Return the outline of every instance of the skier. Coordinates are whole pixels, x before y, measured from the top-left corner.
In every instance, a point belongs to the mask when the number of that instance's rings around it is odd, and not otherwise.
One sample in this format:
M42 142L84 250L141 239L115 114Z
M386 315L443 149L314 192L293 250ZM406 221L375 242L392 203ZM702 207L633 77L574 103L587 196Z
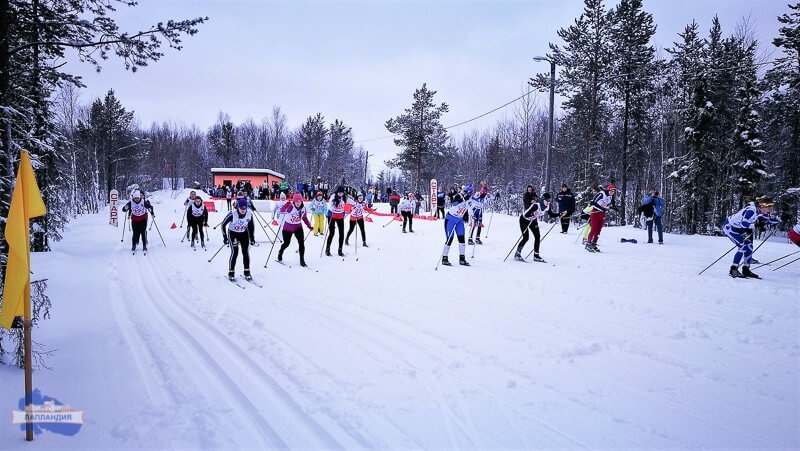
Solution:
M344 257L343 249L344 239L344 227L345 205L347 202L347 196L344 187L340 185L336 187L336 192L331 197L328 206L328 214L330 214L328 235L325 254L331 257L330 249L333 239L334 234L337 228L339 232L338 243L338 255Z
M461 193L456 193L452 199L452 205L447 212L444 225L446 240L444 245L441 263L446 266L451 266L448 255L454 236L457 237L459 245L459 264L465 266L470 266L465 257L465 231L463 215L473 206L474 202L471 198L464 199Z
M566 183L562 183L561 191L556 195L556 201L558 204L558 209L560 213L561 231L562 234L566 234L568 230L571 217L575 211L575 196Z
M132 231L132 252L135 252L141 235L143 251L147 253L147 234L148 210L155 219L154 211L152 206L149 201L143 198L142 193L138 190L131 191L131 200L123 206L122 211L127 212L130 219Z
M414 201L415 195L410 191L400 203L398 207L403 218L402 232L406 234L406 226L408 223L409 231L414 234L413 227L413 211L415 202Z
M479 191L472 196L473 206L471 211L472 219L472 227L470 231L470 236L468 242L469 245L479 244L483 244L480 238L481 233L484 204L488 194L488 188L487 181L484 180L479 183L481 183L481 187ZM473 232L477 229L476 238L474 242L472 238ZM472 188L471 185L468 187L471 192Z
M312 212L314 237L320 234L324 234L325 226L325 216L327 212L327 205L323 198L323 194L322 191L317 191L316 194L315 199L311 201L309 208Z
M734 278L761 278L750 270L750 265L753 251L752 242L756 223L761 222L768 224L779 224L780 220L769 216L773 209L774 203L770 197L761 197L755 202L751 202L743 209L726 218L722 225L723 232L738 248L729 271L729 275ZM742 272L737 268L741 262Z
M529 230L533 233L534 241L534 262L546 262L539 254L540 240L540 231L538 223L538 218L547 214L550 203L550 198L544 199L540 205L540 199L533 190L533 186L527 185L526 191L523 195L523 212L520 216L519 221L520 230L522 234L522 238L518 245L514 258L517 261L525 261L521 254L522 250L529 239Z
M192 203L188 206L186 214L187 224L187 230L191 227L191 248L195 249L195 243L199 229L199 233L201 248L205 249L204 238L204 231L203 226L208 227L208 211L200 196L195 196Z
M608 193L603 191L596 182L592 182L591 187L595 192L592 200L590 204L591 209L590 214L590 221L589 225L591 228L587 236L587 241L585 249L590 252L600 252L597 242L605 220L605 215L609 208L616 190L615 186L612 184L607 187Z
M796 244L799 248L800 246L800 222L799 222L789 231L788 236L788 238L790 242Z
M241 246L242 252L242 259L244 267L244 275L246 280L252 280L249 265L249 246L255 243L254 232L255 228L251 210L248 209L248 204L246 199L242 198L237 200L236 205L236 209L227 213L221 225L223 237L223 243L229 245L231 252L229 263L228 279L234 281L234 271L238 253L239 246Z
M302 227L302 222L304 222L310 231L313 228L308 219L302 196L300 193L294 193L291 202L287 202L281 209L281 212L284 216L282 228L283 243L279 250L277 260L282 261L284 251L289 245L293 234L296 238L298 243L300 260L300 265L306 267L304 256L305 247L304 244L304 235Z
M287 195L281 191L280 196L278 201L274 201L272 219L273 221L276 220L276 215L279 223L282 216L281 210L285 205L289 203L287 200Z
M192 190L192 192L191 190L189 196L184 202L184 207L187 208L193 203L196 196L196 191Z
M349 229L345 238L345 245L349 245L349 238L355 229L356 225L359 227L363 244L363 247L368 247L367 245L365 232L364 211L367 206L364 199L364 194L359 193L356 198L356 202L351 202L352 209L350 215L350 222Z

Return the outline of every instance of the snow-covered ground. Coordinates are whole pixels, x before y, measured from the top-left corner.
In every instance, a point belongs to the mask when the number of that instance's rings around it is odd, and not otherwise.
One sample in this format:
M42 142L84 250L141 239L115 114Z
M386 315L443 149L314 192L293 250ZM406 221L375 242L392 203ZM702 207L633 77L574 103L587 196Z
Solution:
M367 225L368 248L346 248L346 257L320 257L322 237L308 237L306 258L312 270L299 268L295 242L283 258L291 267L271 262L264 268L271 244L259 226L251 266L258 286L242 281L243 289L225 280L228 249L207 262L222 244L219 230L213 230L206 252L182 244L181 211L187 192L156 192L151 199L166 248L153 227L149 255L130 255L130 232L109 226L106 215L78 217L53 252L32 255L33 278L48 278L53 316L34 331L34 340L55 352L34 375L34 387L85 413L85 425L72 437L45 431L28 445L19 426L0 420L0 449L224 448L382 449L529 448L800 448L800 262L775 272L769 266L757 270L764 280L732 279L727 275L730 255L699 277L698 272L732 246L726 238L666 235L664 246L646 244L643 230L617 227L602 230L601 254L589 254L577 243L574 227L567 236L552 231L541 244L546 264L502 261L519 235L516 217L495 214L468 267L436 267L444 238L442 221L415 221L415 234L401 233L400 223L380 217ZM15 367L0 366L0 398L6 409L14 409L23 393L23 372ZM778 239L761 246L756 257L765 262L797 249ZM211 226L221 221L221 212L211 214ZM619 243L621 238L638 238L639 244ZM457 246L449 255L457 262Z

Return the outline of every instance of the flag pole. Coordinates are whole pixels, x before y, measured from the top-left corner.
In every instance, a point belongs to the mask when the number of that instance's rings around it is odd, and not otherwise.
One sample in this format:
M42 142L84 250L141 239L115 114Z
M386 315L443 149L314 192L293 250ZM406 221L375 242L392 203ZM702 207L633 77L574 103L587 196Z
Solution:
M30 293L30 284L25 287L25 302L24 327L23 332L24 338L24 350L25 354L24 361L25 394L26 414L27 418L26 425L26 441L33 441L34 437L32 423L32 406L33 402L32 397L33 386L32 381L32 315Z

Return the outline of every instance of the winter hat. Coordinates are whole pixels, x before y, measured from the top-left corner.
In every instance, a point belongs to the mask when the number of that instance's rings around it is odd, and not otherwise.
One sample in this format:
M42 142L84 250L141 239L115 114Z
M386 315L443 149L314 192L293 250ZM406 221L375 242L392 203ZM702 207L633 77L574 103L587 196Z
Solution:
M344 187L340 185L341 186L337 186L336 191L338 193L344 193L345 191Z
M455 194L453 197L452 202L455 204L463 202L463 198L461 194Z
M316 194L316 196L323 196L323 195L322 191L317 191Z
M248 205L247 199L243 198L239 198L237 202L237 207L242 209L246 209Z
M607 191L615 190L616 192L616 186L613 184L609 184L607 188Z
M757 203L758 203L759 207L770 207L774 206L774 202L770 197L766 196L763 196L756 199Z
M138 190L133 190L131 193L131 198L141 198L141 192Z
M298 193L294 193L293 197L292 198L292 202L302 202L303 200L303 199L302 195Z
M280 200L286 200L287 198L286 194L282 192L280 195Z
M550 201L551 199L551 195L548 193L544 193L541 198L544 201Z
M472 193L474 190L473 186L470 184L471 185L467 185L464 189L464 191L468 193Z
M561 187L564 188L568 188L568 185L566 183L562 183Z

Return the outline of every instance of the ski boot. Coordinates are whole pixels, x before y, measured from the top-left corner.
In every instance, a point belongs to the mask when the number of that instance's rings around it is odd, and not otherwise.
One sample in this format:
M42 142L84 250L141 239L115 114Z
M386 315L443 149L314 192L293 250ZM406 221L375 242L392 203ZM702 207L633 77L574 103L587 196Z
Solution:
M469 262L466 261L465 255L460 255L459 260L459 264L463 266L470 266Z
M542 257L541 259L540 255L535 253L534 256L534 261L537 262L546 263L546 262Z
M403 228L402 231L402 233L407 233L405 228Z
M517 261L521 262L525 262L524 258L522 257L520 252L516 252L514 255L514 260Z
M595 253L595 247L590 243L586 243L585 245L585 249L589 252Z
M452 266L452 265L449 261L449 260L448 256L443 256L441 261L442 265L447 266Z
M307 265L304 260L301 260L300 262L300 266L303 267L307 267Z
M478 237L475 239L475 243L480 245L485 244L481 241L480 237Z
M346 239L345 242L345 246L349 246L349 239Z
M245 270L244 273L245 280L250 281L253 279L249 270Z
M277 257L277 261L281 262L282 260L283 255L283 251L281 250L279 250Z
M581 241L583 245L586 245L588 241L587 240L586 238L582 238L582 241Z
M741 273L743 277L747 278L751 278L760 279L760 276L750 270L749 266L744 266L742 267L742 271Z
M338 256L343 257L345 257L345 255L342 250L343 249L339 249L338 252Z
M235 281L235 276L234 271L229 271L228 274L228 280L233 281L231 282Z
M409 227L409 232L412 233L416 233L413 231L414 230Z
M475 245L475 241L471 238L469 238L468 241L468 245Z
M594 250L594 252L598 252L597 253L601 252L596 242L591 243L591 244Z
M744 276L743 274L739 272L738 267L737 265L732 265L730 268L729 275L733 278L743 278Z
M362 247L369 247L366 242L363 242Z
M326 249L325 254L325 255L329 257L332 256L331 251L330 253L330 249Z

